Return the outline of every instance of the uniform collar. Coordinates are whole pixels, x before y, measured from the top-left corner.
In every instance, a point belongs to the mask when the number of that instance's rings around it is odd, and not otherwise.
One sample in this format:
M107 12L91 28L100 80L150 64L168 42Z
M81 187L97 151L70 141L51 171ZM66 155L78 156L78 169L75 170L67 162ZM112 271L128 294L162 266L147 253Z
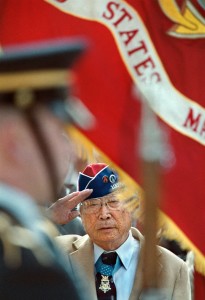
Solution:
M34 230L34 227L36 227L36 221L40 223L42 220L42 216L40 212L39 208L30 196L19 189L13 187L2 183L0 183L0 207L5 210L9 213L13 215L18 221L20 223L25 227L29 229Z

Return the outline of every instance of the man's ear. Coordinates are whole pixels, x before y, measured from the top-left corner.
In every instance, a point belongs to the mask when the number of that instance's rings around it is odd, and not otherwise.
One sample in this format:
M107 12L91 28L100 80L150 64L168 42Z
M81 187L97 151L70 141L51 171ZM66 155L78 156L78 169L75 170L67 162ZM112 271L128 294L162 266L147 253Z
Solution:
M79 207L80 217L82 217L82 206L80 204Z
M84 225L83 214L82 210L84 209L82 207L81 204L79 209L80 215L79 215L81 218L81 222L82 220L83 227L86 227Z
M26 153L23 149L22 145L24 142L25 135L24 134L24 130L21 125L19 122L19 124L11 120L9 120L0 135L1 137L1 146L3 150L4 159L5 159L12 164L17 164L21 162L25 157Z

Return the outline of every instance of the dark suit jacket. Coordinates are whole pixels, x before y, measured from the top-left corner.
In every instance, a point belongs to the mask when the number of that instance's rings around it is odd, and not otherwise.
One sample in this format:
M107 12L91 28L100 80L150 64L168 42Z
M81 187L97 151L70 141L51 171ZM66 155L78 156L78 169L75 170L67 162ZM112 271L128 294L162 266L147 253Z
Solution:
M158 273L159 287L164 296L163 300L191 300L190 287L187 267L184 261L179 258L168 250L161 247L157 247ZM86 277L88 290L92 295L92 300L97 300L95 285L94 264L94 254L93 245L88 235L83 236L73 235L65 235L56 238L60 246L70 259L73 266L75 279L78 280L78 276L83 273ZM133 300L142 299L142 277L143 271L141 255L144 241L143 237L137 229L132 228L132 236L140 242L140 249L139 262L132 291L129 300ZM76 268L76 264L78 264L78 268Z

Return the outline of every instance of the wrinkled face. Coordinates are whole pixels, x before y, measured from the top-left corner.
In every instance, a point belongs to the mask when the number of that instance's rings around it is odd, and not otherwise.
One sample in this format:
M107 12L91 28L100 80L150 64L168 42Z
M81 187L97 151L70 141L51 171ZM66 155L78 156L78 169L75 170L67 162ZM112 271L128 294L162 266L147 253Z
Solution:
M104 204L99 207L99 211L95 212L91 209L91 213L86 211L86 206L82 205L81 208L81 215L83 224L87 233L90 237L93 242L102 248L106 250L112 250L116 249L127 239L131 225L132 219L131 214L125 209L122 204L117 210L110 208ZM100 198L103 202L109 201L109 197L112 197L112 193L108 195ZM90 199L91 202L94 199Z

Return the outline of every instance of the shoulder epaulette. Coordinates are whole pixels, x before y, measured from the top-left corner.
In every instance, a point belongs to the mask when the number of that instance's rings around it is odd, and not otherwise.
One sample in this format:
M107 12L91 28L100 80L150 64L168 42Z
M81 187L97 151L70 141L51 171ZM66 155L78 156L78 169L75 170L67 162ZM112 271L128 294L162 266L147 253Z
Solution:
M3 258L6 265L11 268L17 268L21 266L22 260L21 256L22 254L22 248L30 250L41 265L50 265L52 261L52 257L45 248L39 242L36 235L32 231L17 224L13 218L9 215L3 212L0 212L0 239L2 243L3 249Z

